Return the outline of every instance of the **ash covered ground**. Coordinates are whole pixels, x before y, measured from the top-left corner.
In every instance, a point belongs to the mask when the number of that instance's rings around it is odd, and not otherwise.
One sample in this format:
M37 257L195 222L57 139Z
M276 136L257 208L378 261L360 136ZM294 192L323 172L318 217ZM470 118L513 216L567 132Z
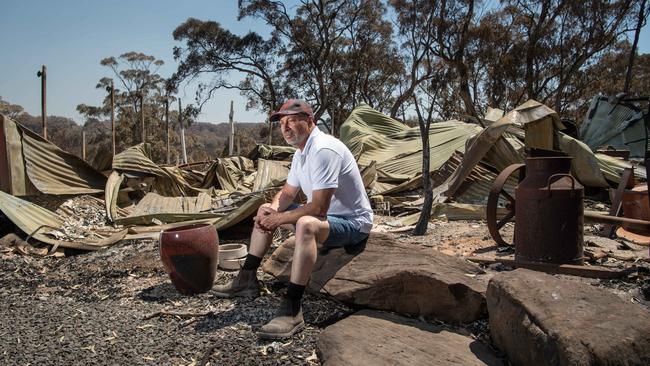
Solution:
M218 299L211 292L191 297L183 296L174 289L160 263L156 240L123 241L107 250L62 257L44 257L23 255L8 247L0 248L0 364L13 365L139 364L146 365L300 365L319 364L316 351L319 333L327 326L352 313L353 309L323 296L307 294L304 300L305 330L283 342L259 341L255 331L273 317L286 287L269 276L259 272L265 286L262 296L256 299ZM400 242L430 247L453 255L491 251L494 246L482 221L433 222L426 237L415 237L407 233L392 233ZM638 274L624 280L597 280L562 276L608 289L625 299L648 307L647 289L650 281L646 275ZM490 344L489 327L486 319L464 326L466 332ZM223 283L235 274L218 270L216 282ZM508 268L504 266L483 266L489 275ZM156 313L184 313L178 316ZM184 316L190 314L207 314L200 316ZM598 227L588 227L592 231L598 231Z
M81 364L150 364L187 365L205 360L214 365L257 365L316 364L315 343L322 328L350 313L351 309L319 296L307 295L304 302L306 329L292 339L282 342L258 341L255 331L273 317L280 302L284 286L268 277L264 277L265 291L259 299L217 299L210 292L192 297L180 295L171 284L159 261L156 241L132 241L123 243L104 251L59 258L39 258L5 252L0 263L0 316L3 320L0 329L0 364L60 365ZM151 316L158 311L198 314L212 312L208 315L191 317L162 315ZM218 271L216 282L226 281L234 273Z

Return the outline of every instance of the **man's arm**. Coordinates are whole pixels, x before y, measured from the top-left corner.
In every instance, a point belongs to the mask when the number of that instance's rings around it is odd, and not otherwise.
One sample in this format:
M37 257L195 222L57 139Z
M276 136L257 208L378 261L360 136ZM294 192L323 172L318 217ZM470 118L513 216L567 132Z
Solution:
M267 231L270 230L261 224L263 217L265 217L287 209L291 204L296 196L300 188L292 186L292 185L285 183L281 190L275 195L270 203L265 203L259 208L256 216L254 217L255 227Z
M281 190L275 195L270 204L269 208L279 212L284 211L292 204L300 189L299 187L295 187L286 183L285 183Z
M330 205L331 199L336 189L331 188L329 189L314 190L312 194L312 201L292 211L283 212L280 220L282 224L290 223L295 224L300 217L308 215L316 217L325 218Z
M316 217L325 218L333 195L336 189L334 188L327 188L329 189L314 190L312 194L312 201L294 210L269 214L260 219L260 225L269 230L273 230L279 226L285 224L295 224L300 217L308 215Z

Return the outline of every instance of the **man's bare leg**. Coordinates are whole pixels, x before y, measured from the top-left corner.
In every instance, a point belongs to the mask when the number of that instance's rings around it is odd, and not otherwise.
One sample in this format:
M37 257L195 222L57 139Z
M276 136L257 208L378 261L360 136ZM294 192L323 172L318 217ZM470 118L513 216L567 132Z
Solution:
M312 216L304 216L296 222L295 247L293 257L290 281L296 285L306 286L317 258L317 243L321 243L325 241L329 233L329 223L325 220L321 220Z
M304 324L301 306L301 299L315 263L317 255L317 243L325 241L329 233L329 225L327 221L310 216L303 216L296 222L296 239L290 281L287 290L287 295L282 304L277 316L261 328L259 333L260 337L268 339L283 339L289 337L302 328Z
M273 237L273 233L267 232L256 227L252 230L249 249L249 253L257 257L263 258L270 246L272 242Z

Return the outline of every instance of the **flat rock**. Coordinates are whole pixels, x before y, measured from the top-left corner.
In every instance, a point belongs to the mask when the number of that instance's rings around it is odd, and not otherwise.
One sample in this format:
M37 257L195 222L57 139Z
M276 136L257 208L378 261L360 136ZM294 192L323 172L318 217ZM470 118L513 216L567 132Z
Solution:
M491 336L496 345L505 352L514 365L650 365L650 313L640 306L623 300L609 291L576 281L565 280L546 274L523 269L497 274L489 282L487 298Z
M331 250L325 255L319 254L309 285L309 290L329 295L349 305L391 311L401 314L458 323L474 321L486 316L485 292L487 287L487 280L479 267L470 262L419 246L398 244L393 236L372 233L369 239L365 251L355 256L347 253L342 249ZM283 243L263 265L264 271L284 281L288 281L290 273L294 244L293 238Z
M324 366L350 365L502 365L501 361L493 355L486 345L472 338L438 326L388 313L368 310L363 310L344 319L328 327L320 334L317 348L319 359Z

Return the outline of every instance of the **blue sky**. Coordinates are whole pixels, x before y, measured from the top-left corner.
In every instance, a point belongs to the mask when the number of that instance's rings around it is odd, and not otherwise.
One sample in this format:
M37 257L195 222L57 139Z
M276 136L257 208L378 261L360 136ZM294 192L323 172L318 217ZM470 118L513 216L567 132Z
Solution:
M215 21L236 34L244 34L252 30L265 34L269 30L258 21L249 19L237 22L237 0L218 0L156 1L134 0L94 1L72 0L49 1L23 0L2 0L0 7L0 43L2 50L0 57L0 95L6 100L24 106L28 112L34 115L40 115L40 81L35 74L43 63L48 67L48 114L70 117L78 123L83 123L82 117L75 112L76 105L82 103L97 105L102 100L104 91L94 89L96 83L102 76L112 76L109 69L98 64L101 59L110 56L116 56L129 51L143 52L164 60L166 64L158 71L166 78L174 72L176 65L172 56L173 47L180 44L173 40L171 33L175 28L189 17ZM217 92L214 98L205 105L199 121L224 122L228 120L230 99L235 101L235 120L242 122L262 121L264 117L260 112L244 110L245 99L235 90ZM650 32L646 25L641 34L639 49L640 53L650 53ZM186 104L194 101L194 89L191 85L180 91L180 96Z
M116 56L129 51L137 51L152 55L166 62L159 72L164 77L170 76L177 68L172 55L173 47L181 44L173 40L172 33L177 26L190 17L206 20L215 20L234 33L244 34L251 30L266 33L265 27L252 20L237 21L237 1L214 0L210 1L150 1L140 0L120 1L92 1L70 0L52 1L18 0L2 0L0 7L0 42L2 49L0 56L0 95L6 100L23 106L31 114L40 116L40 79L35 75L43 63L48 67L48 115L60 115L73 118L77 123L83 123L82 117L75 111L78 103L98 105L106 92L93 88L102 76L111 76L111 70L98 64L103 57ZM230 100L235 100L235 120L242 122L263 121L264 116L254 111L245 111L245 100L238 92L223 90L207 103L199 121L224 122L228 120ZM190 86L179 92L184 104L194 102L194 89Z

